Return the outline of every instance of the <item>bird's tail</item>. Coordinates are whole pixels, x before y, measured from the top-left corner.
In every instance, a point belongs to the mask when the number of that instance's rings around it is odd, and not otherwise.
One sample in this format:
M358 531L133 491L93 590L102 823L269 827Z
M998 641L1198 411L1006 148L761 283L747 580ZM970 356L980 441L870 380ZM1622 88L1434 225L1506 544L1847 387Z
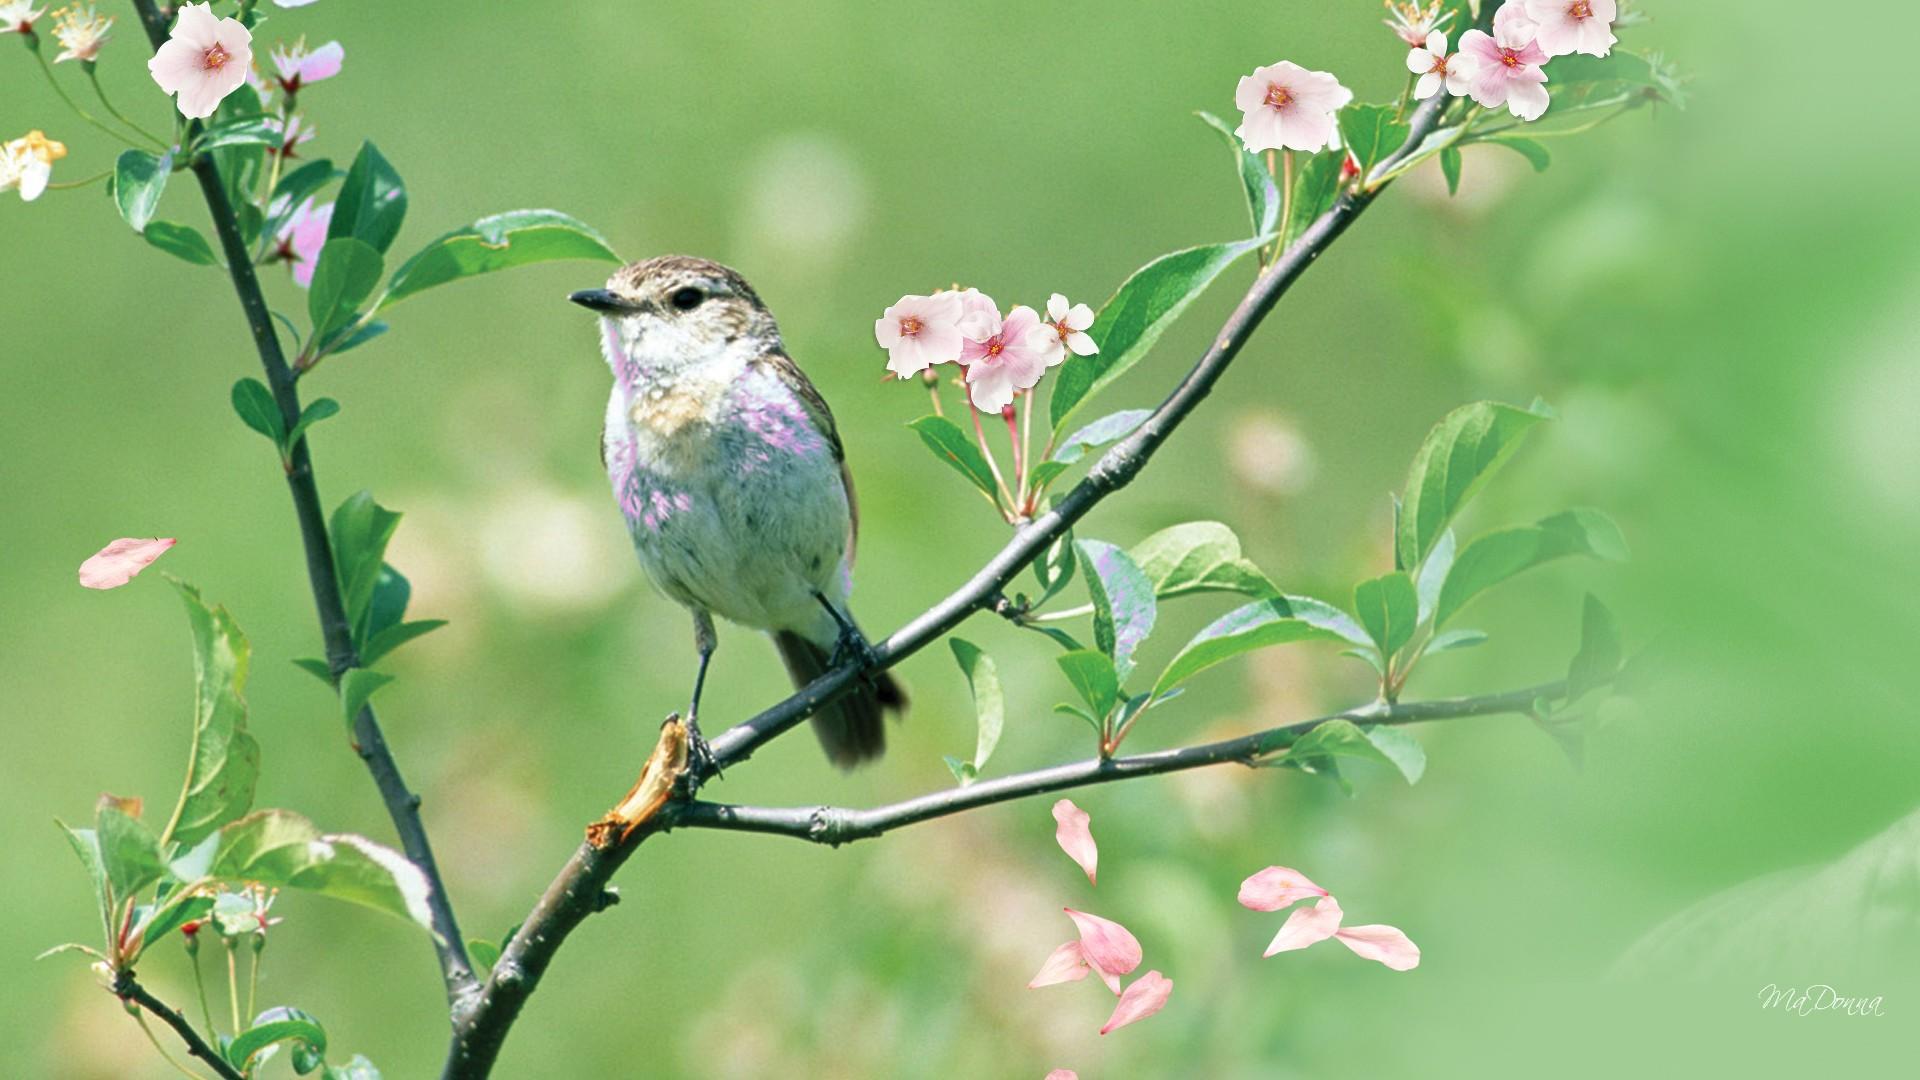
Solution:
M885 748L885 714L902 712L907 704L905 693L889 672L879 672L816 712L810 721L831 763L846 770L882 756ZM785 631L774 634L774 642L797 689L805 686L828 670L829 651L797 634Z

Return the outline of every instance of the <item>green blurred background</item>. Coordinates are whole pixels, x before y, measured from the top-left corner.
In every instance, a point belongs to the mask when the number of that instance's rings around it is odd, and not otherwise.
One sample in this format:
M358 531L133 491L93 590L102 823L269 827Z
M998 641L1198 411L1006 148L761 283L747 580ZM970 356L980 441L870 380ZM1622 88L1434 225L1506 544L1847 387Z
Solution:
M1470 514L1469 531L1596 504L1623 523L1636 561L1543 569L1475 609L1490 646L1429 661L1410 697L1504 689L1555 677L1574 648L1582 592L1594 590L1663 661L1658 690L1605 712L1580 769L1519 717L1419 729L1432 765L1419 787L1364 774L1356 798L1296 773L1220 771L1083 791L1104 856L1096 892L1054 847L1046 800L999 807L835 851L750 835L681 832L648 844L620 878L625 902L580 930L525 1013L499 1069L502 1076L818 1077L1323 1076L1902 1073L1913 1064L1919 874L1912 827L1823 872L1920 806L1920 732L1903 686L1915 638L1913 550L1920 533L1920 389L1911 128L1868 116L1900 99L1895 6L1872 0L1848 19L1846 70L1803 79L1805 24L1667 0L1626 44L1663 50L1698 76L1688 112L1639 113L1555 147L1547 175L1495 148L1468 151L1464 191L1449 201L1431 170L1396 189L1294 290L1211 399L1127 494L1102 506L1081 533L1126 544L1183 519L1225 519L1277 581L1332 598L1387 566L1386 503L1427 426L1465 400L1548 398L1561 412ZM489 211L553 205L597 224L626 256L699 252L743 269L838 413L865 508L857 611L882 634L948 591L1005 533L902 425L925 408L919 391L884 384L869 324L893 297L957 279L1032 304L1056 289L1098 303L1133 268L1167 249L1242 235L1243 215L1222 146L1189 112L1229 110L1236 77L1280 56L1336 72L1365 99L1399 91L1402 51L1367 0L1262 5L618 3L519 6L334 1L272 16L258 37L344 41L345 74L305 95L322 153L341 161L370 136L406 175L414 201L398 251ZM322 690L287 661L318 649L292 515L270 452L230 414L227 387L257 369L224 276L167 259L132 236L94 189L0 202L0 684L6 687L0 1073L78 1078L169 1075L79 963L32 955L93 931L85 882L50 819L84 819L100 790L170 799L184 758L191 679L180 606L155 575L104 595L74 585L76 563L116 535L179 536L162 565L231 607L257 650L249 697L266 764L258 800L389 841L392 832ZM467 934L495 939L521 917L593 818L624 790L692 672L685 616L641 583L592 448L608 383L588 317L562 299L605 268L565 263L478 280L409 302L388 338L324 365L305 389L345 404L314 440L328 505L365 486L406 515L392 558L415 581L414 613L454 624L398 654L381 713L424 808ZM429 947L402 922L290 894L263 973L261 1004L298 1004L395 1077L431 1076L444 1045L443 1003ZM966 691L942 645L905 664L917 705L881 768L836 776L805 734L778 742L709 790L728 801L870 805L951 783L940 757L973 747ZM1139 749L1249 730L1364 700L1358 665L1299 646L1222 669L1136 735ZM1278 920L1232 903L1241 877L1278 861L1335 889L1354 922L1393 922L1423 946L1423 965L1400 976L1329 946L1261 961ZM1160 1017L1100 1039L1111 998L1091 985L1022 989L1068 926L1063 903L1126 920L1178 989ZM997 657L1013 706L992 774L1085 755L1085 731L1047 709L1069 693L1039 641L978 618L963 633ZM0 134L41 127L73 148L55 179L90 176L119 150L66 114L13 39L0 39ZM1192 359L1252 271L1239 267L1103 405L1153 404ZM785 690L767 645L723 629L708 723L745 716ZM166 116L126 5L105 4L121 21L100 72L121 103L152 126ZM1882 1018L1762 1011L1755 996L1768 983L1886 996ZM1201 598L1165 611L1150 663L1229 603ZM188 1000L184 958L165 948L142 971L164 997ZM204 224L195 192L179 183L160 216ZM1752 884L1628 951L1684 908ZM279 306L303 306L277 268L267 275Z

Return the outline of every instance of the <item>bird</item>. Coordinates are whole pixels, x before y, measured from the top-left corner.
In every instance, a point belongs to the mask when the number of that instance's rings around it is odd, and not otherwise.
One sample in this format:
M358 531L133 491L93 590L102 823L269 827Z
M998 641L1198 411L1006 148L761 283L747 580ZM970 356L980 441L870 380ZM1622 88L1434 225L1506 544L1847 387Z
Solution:
M848 610L858 524L855 494L838 428L824 398L788 353L772 313L740 272L707 259L669 254L625 265L600 288L573 292L568 299L600 315L601 349L614 378L601 439L602 461L641 565L655 588L691 613L697 666L687 719L690 757L711 768L713 753L698 725L700 700L717 642L714 617L769 634L795 687L803 687L828 670L854 658L871 670L871 649ZM829 761L845 770L880 757L886 745L885 716L905 711L906 697L890 673L865 674L846 694L820 708L810 720Z

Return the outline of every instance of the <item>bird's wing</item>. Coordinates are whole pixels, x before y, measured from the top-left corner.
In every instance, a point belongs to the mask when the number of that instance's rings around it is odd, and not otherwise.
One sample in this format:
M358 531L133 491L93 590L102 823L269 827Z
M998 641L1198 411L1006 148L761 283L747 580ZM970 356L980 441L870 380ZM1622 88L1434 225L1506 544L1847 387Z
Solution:
M847 563L852 566L857 539L859 515L853 482L845 458L844 450L833 415L825 399L793 360L782 352L768 352L758 358L758 362L777 378L795 395L815 427L824 434L838 463L849 511L849 529L847 547Z

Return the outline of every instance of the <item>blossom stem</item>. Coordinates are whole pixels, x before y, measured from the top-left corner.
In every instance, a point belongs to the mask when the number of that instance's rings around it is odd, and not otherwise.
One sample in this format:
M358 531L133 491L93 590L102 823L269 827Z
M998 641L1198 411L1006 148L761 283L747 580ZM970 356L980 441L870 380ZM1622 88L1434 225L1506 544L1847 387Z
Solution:
M1034 394L1030 390L1023 399L1020 441L1023 459L1027 464L1023 466L1021 481L1023 496L1027 501L1022 508L1022 516L1029 516L1036 507L1040 492L1036 489L1030 493L1026 492L1026 486L1033 470L1031 468L1030 443Z
M247 1005L245 1016L252 1017L258 1015L256 1009L260 962L260 952L258 948L250 950L250 962L249 983Z
M49 83L61 100L85 122L120 141L132 145L132 140L125 134L107 125L81 107L65 90L60 84L51 66L41 51L35 48L33 54Z
M223 938L226 953L231 1025L236 1035L244 1030L241 1023L238 993L237 964L235 957L235 948L231 939Z
M928 389L933 409L936 416L944 417L944 411L939 389L939 382L938 377L924 379Z
M157 150L163 153L167 151L167 143L122 113L109 99L97 75L97 68L89 64L85 66L86 73L101 103L114 118L151 142Z
M160 1041L146 1019L145 1010L135 1012L134 1017L148 1040L161 1057L180 1074L193 1080L207 1080L203 1075L191 1069L177 1059L173 1055Z
M1398 102L1395 117L1395 122L1399 122L1404 118L1407 107L1411 100L1412 93L1416 86L1419 76L1415 74L1410 74Z
M1024 505L1026 492L1027 468L1024 445L1020 435L1015 414L1008 410L1003 410L1003 417L1007 426L1012 454L1015 479L1014 488L1015 493L1014 508L1017 514L1024 516ZM1031 394L1022 395L1030 401Z
M81 180L58 183L50 183L46 185L48 190L69 190L83 188L99 182L113 175L114 170L109 169Z
M1294 155L1290 148L1281 152L1282 168L1282 209L1279 233L1274 246L1274 259L1276 263L1285 251L1290 230L1294 207L1293 188ZM1270 160L1273 152L1269 150Z
M198 998L203 1012L203 1020L209 1033L216 1032L199 958L200 949L196 947L189 951Z
M978 408L974 406L969 397L969 411L971 416L979 447L986 459L1000 496L1006 500L1003 515L1012 521L1012 509L1014 501L985 435ZM996 500L996 507L1001 504Z

